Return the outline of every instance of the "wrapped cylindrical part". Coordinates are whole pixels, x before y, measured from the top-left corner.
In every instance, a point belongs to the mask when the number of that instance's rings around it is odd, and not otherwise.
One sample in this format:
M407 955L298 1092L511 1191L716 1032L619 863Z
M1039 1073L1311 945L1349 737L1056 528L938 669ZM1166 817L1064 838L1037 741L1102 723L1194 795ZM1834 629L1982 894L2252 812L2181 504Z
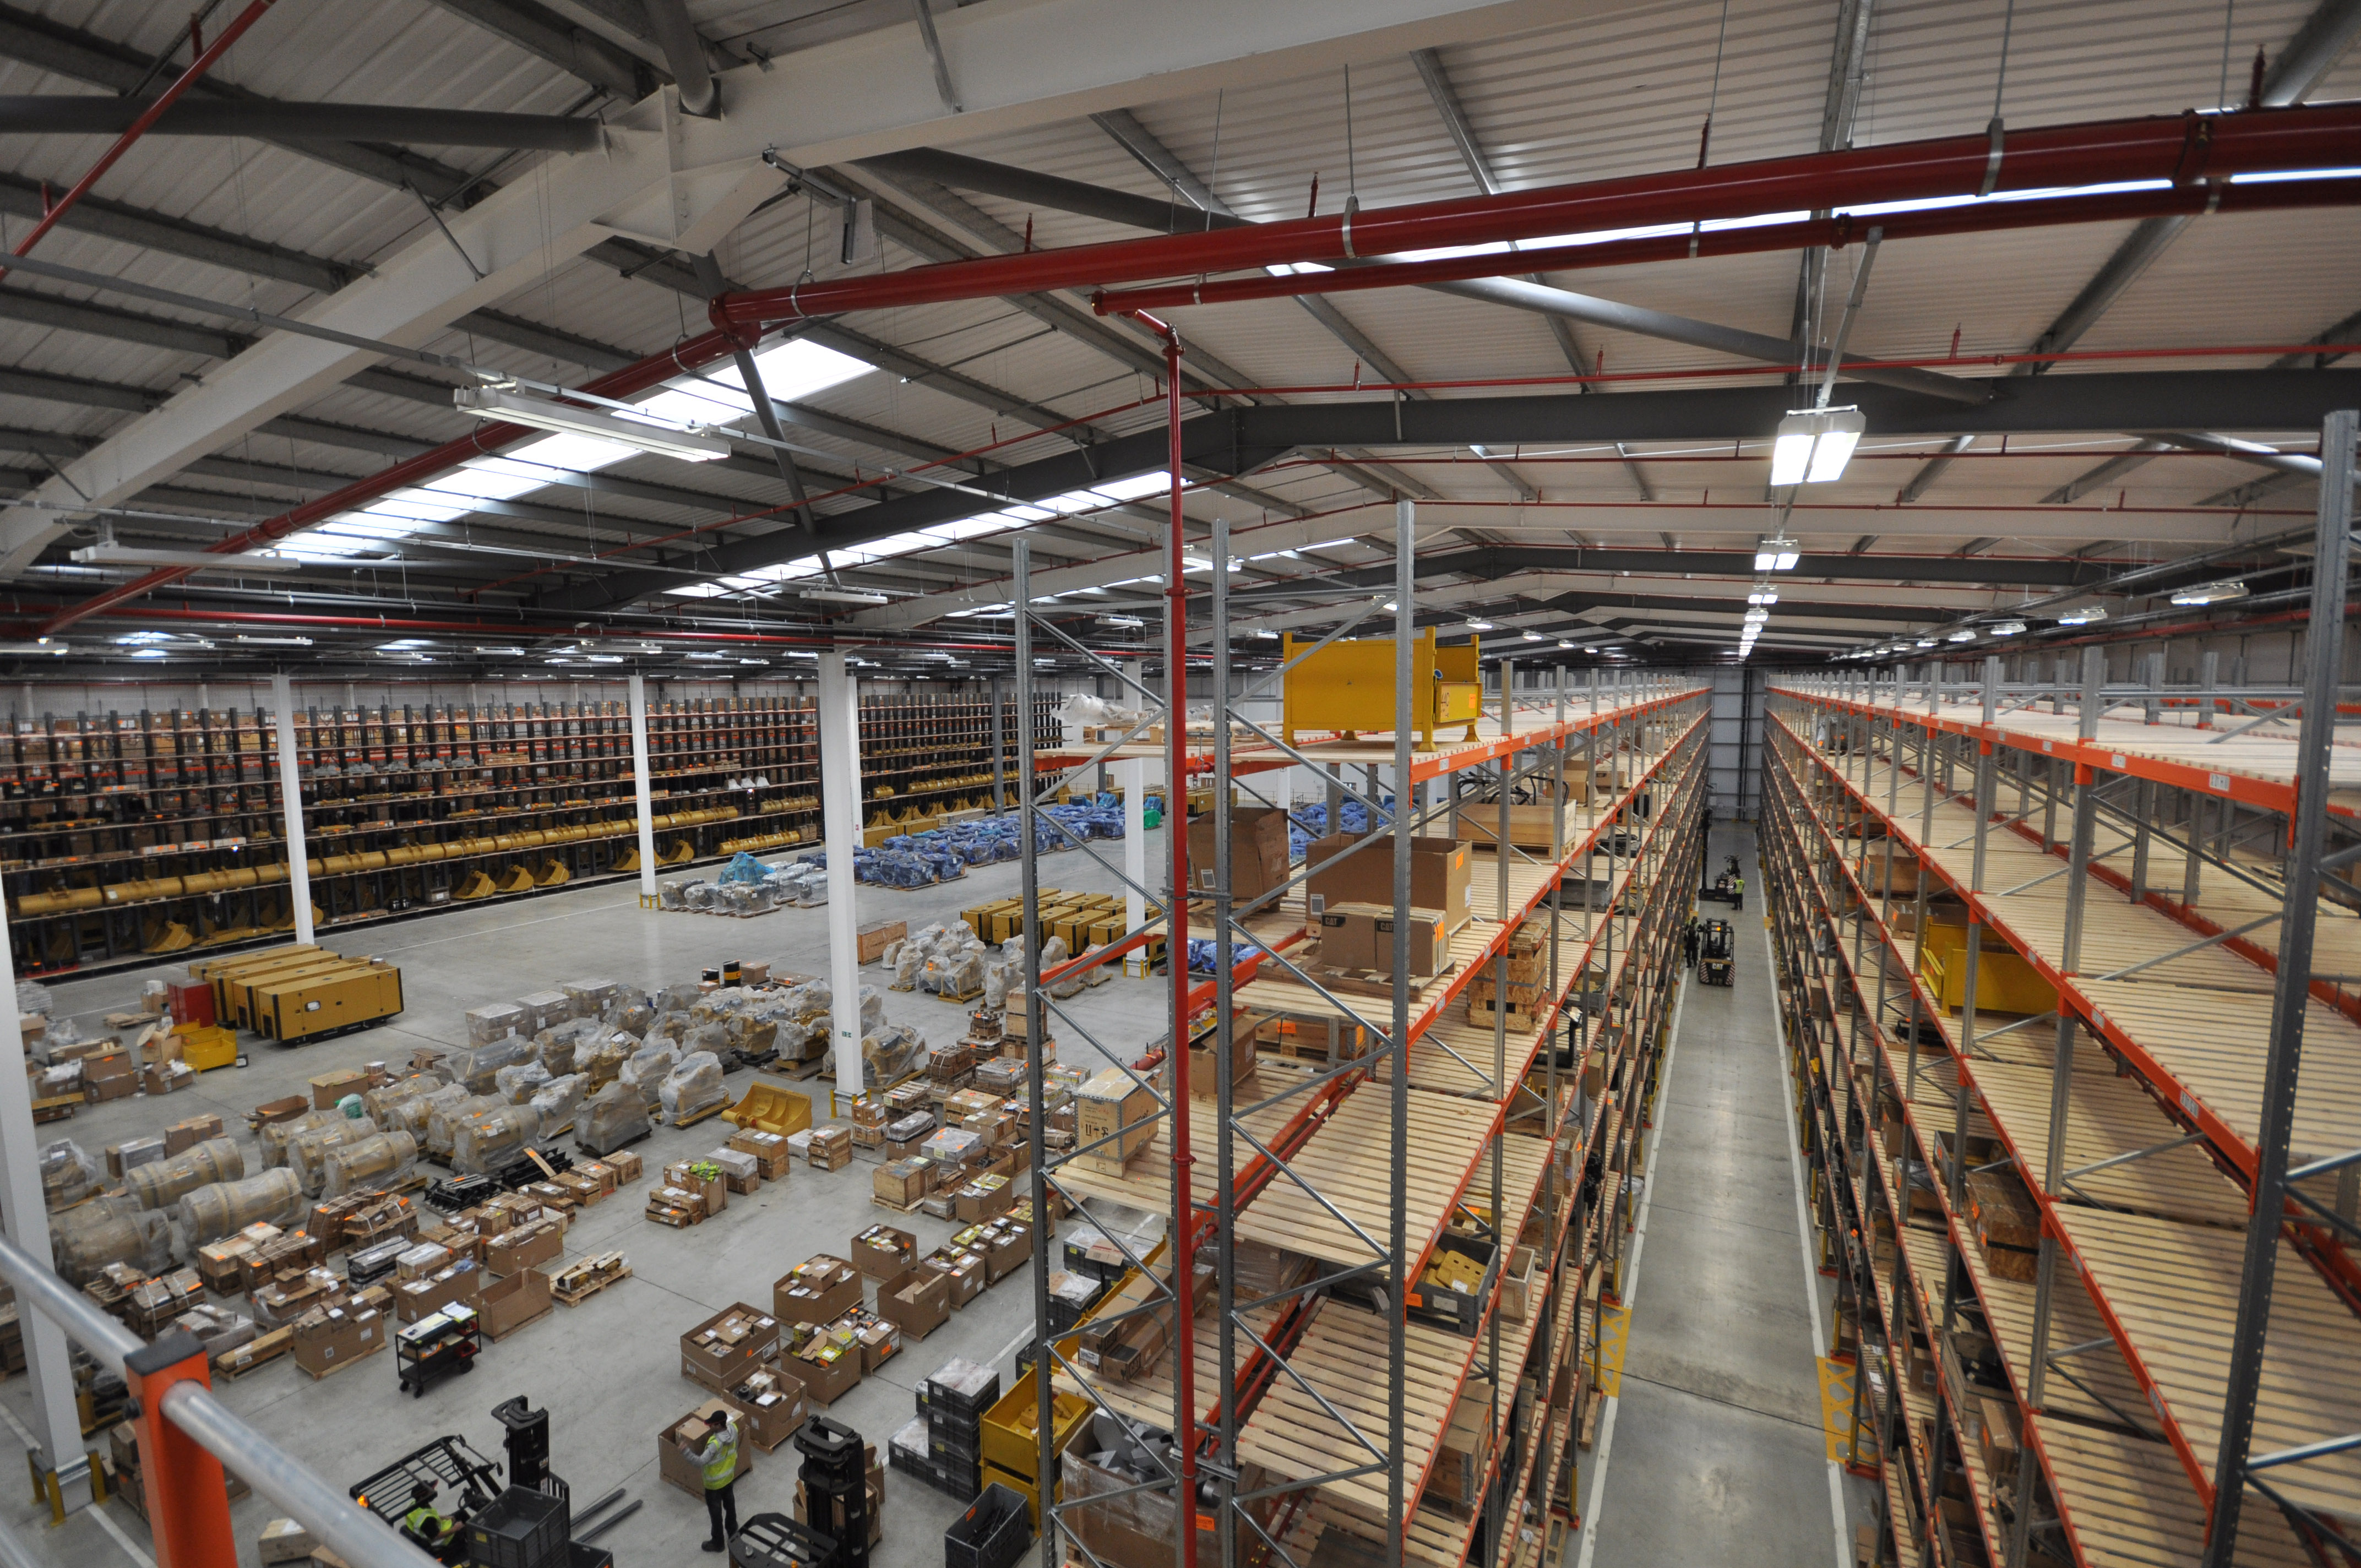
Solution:
M126 1175L126 1190L145 1209L164 1209L201 1185L238 1180L246 1177L244 1153L233 1140L225 1137L203 1141L177 1156L135 1168Z
M165 1272L171 1263L170 1217L159 1211L143 1211L127 1196L99 1198L59 1216L51 1234L53 1259L60 1276L72 1286L86 1284L112 1264L125 1263L150 1275Z
M583 1102L577 1111L573 1132L583 1149L600 1156L646 1135L649 1125L647 1106L635 1089L619 1082L611 1085Z
M684 1058L661 1084L658 1094L667 1123L675 1125L727 1099L719 1060L712 1051L697 1050Z
M322 1196L332 1199L366 1188L392 1186L407 1178L417 1158L417 1142L406 1132L383 1133L335 1146L325 1156Z
M189 1245L192 1247L226 1237L252 1224L266 1223L286 1226L299 1223L305 1211L305 1194L292 1169L274 1168L238 1181L212 1184L198 1188L182 1197L179 1205L179 1224Z
M496 1074L496 1095L511 1104L522 1104L555 1076L537 1060L500 1069Z
M540 1119L539 1138L544 1141L557 1136L572 1125L577 1110L587 1094L589 1080L583 1074L568 1074L551 1080L533 1094L527 1103Z
M451 1063L455 1081L464 1084L471 1094L490 1094L496 1091L498 1069L525 1061L533 1051L529 1037L511 1036L456 1055Z
M669 1041L658 1042L652 1036L650 1042L629 1058L619 1073L618 1082L640 1095L643 1108L657 1105L663 1081L679 1061L679 1053Z
M382 1128L388 1124L390 1112L397 1105L445 1086L445 1080L437 1073L421 1072L408 1075L389 1084L364 1091L361 1096L364 1113Z
M501 1107L501 1102L491 1096L468 1095L454 1102L437 1107L429 1117L423 1148L428 1157L449 1165L455 1155L458 1130L470 1119Z
M382 1129L406 1132L418 1141L423 1149L426 1145L428 1126L435 1111L461 1103L469 1098L464 1086L455 1083L441 1083L433 1089L393 1103L384 1119L374 1118Z
M289 1142L287 1168L294 1173L305 1195L321 1197L324 1186L327 1157L332 1149L378 1135L379 1130L373 1121L365 1116L346 1119L340 1118L329 1126L299 1135Z
M38 1162L45 1208L54 1212L80 1202L99 1188L101 1177L100 1164L71 1140L59 1140L42 1147Z
M258 1167L263 1169L281 1168L288 1163L287 1150L292 1140L306 1134L338 1124L344 1119L334 1112L314 1109L283 1121L265 1124L258 1130Z
M489 1175L521 1157L526 1146L540 1137L540 1116L527 1105L499 1105L462 1123L457 1128L451 1165L456 1171L470 1175Z

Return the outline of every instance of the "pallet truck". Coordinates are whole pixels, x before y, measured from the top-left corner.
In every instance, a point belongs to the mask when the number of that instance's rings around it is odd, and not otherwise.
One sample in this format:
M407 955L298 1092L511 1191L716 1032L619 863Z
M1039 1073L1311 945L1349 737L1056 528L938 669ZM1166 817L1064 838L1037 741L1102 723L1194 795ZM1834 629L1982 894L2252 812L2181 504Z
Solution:
M443 1435L377 1471L349 1488L350 1497L397 1530L408 1541L451 1568L469 1561L467 1523L511 1492L538 1493L555 1500L562 1512L570 1511L570 1492L566 1482L549 1470L549 1412L533 1408L521 1395L494 1407L490 1414L503 1425L507 1483L500 1481L504 1465L479 1453L460 1434ZM643 1506L635 1500L609 1514L607 1510L626 1497L620 1486L569 1519L569 1568L612 1568L612 1553L591 1544L595 1538ZM432 1485L447 1526L437 1540L404 1526L421 1484Z
M1744 882L1738 859L1735 855L1726 857L1725 867L1715 878L1711 884L1699 890L1699 900L1711 900L1729 904L1734 911L1742 909Z
M1701 955L1697 972L1701 983L1727 988L1732 986L1734 980L1734 929L1729 921L1712 918L1703 924Z

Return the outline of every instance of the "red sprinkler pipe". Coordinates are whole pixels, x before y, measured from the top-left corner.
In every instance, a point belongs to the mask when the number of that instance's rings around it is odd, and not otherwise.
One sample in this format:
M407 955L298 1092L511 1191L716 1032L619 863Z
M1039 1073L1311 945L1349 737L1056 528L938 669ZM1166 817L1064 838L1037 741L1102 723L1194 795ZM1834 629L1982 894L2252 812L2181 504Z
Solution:
M489 422L472 433L342 488L205 547L208 553L232 555L276 541L405 487L437 477L473 457L488 455L522 438L544 433L533 427ZM664 353L638 361L589 382L583 389L604 398L623 399L686 371L729 356L730 340L719 332L706 334ZM158 569L58 612L41 624L39 631L47 636L189 576L198 568L177 566Z
M182 94L196 83L239 38L269 10L274 0L254 0L210 45L198 53L182 74L119 136L112 146L59 201L49 206L30 233L11 253L16 257L25 257ZM0 278L5 277L6 269L0 267Z
M2361 104L2123 120L1933 139L1205 231L989 258L717 297L708 311L715 324L739 330L848 312L1099 286L1307 262L1329 262L1658 224L1681 224L1894 202L2137 181L2223 181L2238 173L2361 166Z
M1191 1077L1188 1028L1191 1014L1188 903L1191 885L1187 825L1186 587L1184 584L1181 345L1171 326L1143 312L1133 313L1163 338L1169 445L1168 637L1167 800L1173 888L1166 921L1168 965L1171 984L1171 1103L1169 1114L1175 1210L1172 1284L1175 1315L1173 1346L1180 1475L1174 1514L1180 1535L1180 1568L1197 1568L1197 1473L1198 1420L1195 1389L1192 1272L1198 1237L1191 1176L1194 1162L1190 1137Z
M1837 215L1833 218L1514 250L1416 262L1379 263L1305 273L1261 274L1101 292L1093 302L1101 314L1284 297L1411 286L1510 274L1558 272L1717 257L1848 246L1877 228L1885 241L2214 213L2231 214L2361 204L2361 178L2324 178L2235 185L2193 185L2160 190L1987 203L1926 212Z

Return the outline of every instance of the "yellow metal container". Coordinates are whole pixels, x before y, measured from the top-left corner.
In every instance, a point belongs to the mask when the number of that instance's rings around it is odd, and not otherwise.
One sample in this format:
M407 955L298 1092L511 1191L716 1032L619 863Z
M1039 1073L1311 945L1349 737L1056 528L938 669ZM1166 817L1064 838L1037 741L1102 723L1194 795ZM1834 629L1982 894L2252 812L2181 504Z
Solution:
M2056 992L2026 959L1992 940L1980 947L1977 963L1977 1003L1979 1012L2030 1014L2054 1012L2059 1004ZM1965 927L1929 922L1921 959L1920 973L1940 1006L1955 1012L1964 1007L1967 975Z
M390 964L355 961L330 971L288 978L282 982L256 990L258 1032L286 1044L392 1016L402 1010L401 970Z
M1284 739L1292 745L1300 730L1392 732L1397 723L1395 639L1344 639L1312 652L1290 632L1283 641L1282 662L1291 666L1284 678L1282 718ZM1438 648L1433 627L1421 630L1412 645L1411 726L1422 749L1433 749L1435 729L1455 724L1466 724L1466 740L1475 740L1482 690L1478 661L1480 641Z
M1037 1368L1030 1370L983 1418L981 1431L981 1458L985 1464L996 1466L1030 1483L1038 1467ZM1062 1453L1092 1414L1093 1401L1082 1394L1056 1390L1052 1396L1053 1453Z
M235 1064L237 1053L233 1032L227 1028L200 1025L175 1030L181 1036L183 1059L192 1071L204 1071Z

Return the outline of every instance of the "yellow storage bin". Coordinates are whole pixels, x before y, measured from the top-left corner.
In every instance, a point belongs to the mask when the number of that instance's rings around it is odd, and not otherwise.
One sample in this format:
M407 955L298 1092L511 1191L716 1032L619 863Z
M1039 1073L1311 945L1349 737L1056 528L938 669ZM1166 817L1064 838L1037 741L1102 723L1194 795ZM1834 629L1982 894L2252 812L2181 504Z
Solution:
M1290 632L1284 639L1280 657L1290 667L1283 682L1282 738L1293 745L1299 731L1391 732L1396 725L1396 640L1389 638L1344 639L1312 652L1311 641L1300 645ZM1433 627L1420 631L1411 651L1411 724L1422 749L1433 749L1438 726L1466 724L1466 739L1473 740L1482 694L1478 641L1439 648Z
M982 1422L982 1460L1029 1483L1038 1472L1038 1448L1037 1365L987 1411ZM1091 1416L1093 1402L1080 1394L1057 1391L1052 1397L1053 1452L1061 1453Z
M1978 1012L2030 1014L2056 1012L2058 993L2025 959L1991 939L1980 947L1977 962ZM1956 1013L1964 1007L1967 974L1965 927L1929 922L1921 959L1921 976L1940 1006Z

